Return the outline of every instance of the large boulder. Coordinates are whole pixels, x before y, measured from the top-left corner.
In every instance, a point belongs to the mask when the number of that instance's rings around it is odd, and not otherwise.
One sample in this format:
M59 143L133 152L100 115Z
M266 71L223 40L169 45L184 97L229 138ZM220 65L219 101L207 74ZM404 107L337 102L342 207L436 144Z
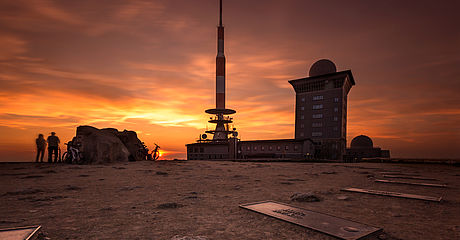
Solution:
M137 134L135 131L129 131L125 130L122 132L118 132L117 130L117 135L118 137L123 143L130 153L130 160L133 161L138 161L145 160L147 152L146 152L144 144L138 139Z
M96 164L118 162L135 161L144 160L145 156L141 150L142 150L144 146L142 142L137 138L137 134L133 131L126 131L120 132L116 129L112 128L100 129L90 126L79 126L77 128L76 135L72 141L71 144L79 149L82 158L81 163L86 164Z

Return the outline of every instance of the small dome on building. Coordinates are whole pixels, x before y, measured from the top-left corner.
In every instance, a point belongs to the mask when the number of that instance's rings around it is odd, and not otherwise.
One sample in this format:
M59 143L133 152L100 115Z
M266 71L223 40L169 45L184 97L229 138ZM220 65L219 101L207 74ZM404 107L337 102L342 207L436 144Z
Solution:
M367 136L363 135L360 135L356 137L351 141L351 148L373 148L373 143L371 139Z
M310 77L322 75L331 73L335 73L337 70L335 64L331 61L327 59L322 59L316 62L310 67L309 74Z

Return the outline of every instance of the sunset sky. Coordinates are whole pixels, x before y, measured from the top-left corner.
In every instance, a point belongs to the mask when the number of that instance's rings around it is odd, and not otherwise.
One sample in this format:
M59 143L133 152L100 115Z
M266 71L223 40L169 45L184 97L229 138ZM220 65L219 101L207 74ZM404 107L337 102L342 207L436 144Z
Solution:
M185 157L185 144L193 142L206 129L208 116L203 111L215 105L215 61L217 40L218 0L104 0L55 1L47 0L0 0L0 161L34 161L36 134L55 131L63 143L71 140L78 125L134 130L147 145L159 144L168 159ZM237 0L224 0L225 51L227 59L227 107L237 110L233 120L242 140L294 138L294 106L295 94L288 80L306 77L311 64L322 58L332 59L339 70L352 70L356 83L349 93L347 144L355 135L366 134L374 140L374 145L391 150L392 157L460 158L460 14L460 1L375 1Z

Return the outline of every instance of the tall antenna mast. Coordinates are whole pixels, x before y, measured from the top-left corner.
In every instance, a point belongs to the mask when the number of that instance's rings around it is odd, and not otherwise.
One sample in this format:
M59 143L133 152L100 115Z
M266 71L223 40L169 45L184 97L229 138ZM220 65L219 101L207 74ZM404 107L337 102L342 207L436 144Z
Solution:
M206 131L206 133L210 133L214 135L213 137L213 141L221 141L225 142L228 141L228 135L233 133L229 129L228 124L232 123L232 119L224 115L230 115L235 113L237 111L225 108L225 96L226 88L225 90L226 82L225 76L226 68L226 60L224 52L224 28L222 24L222 0L219 0L219 25L217 28L217 45L216 68L216 109L209 109L204 112L215 115L216 117L207 122L216 124L215 130Z
M220 0L220 15L219 22L219 26L222 26L222 0Z

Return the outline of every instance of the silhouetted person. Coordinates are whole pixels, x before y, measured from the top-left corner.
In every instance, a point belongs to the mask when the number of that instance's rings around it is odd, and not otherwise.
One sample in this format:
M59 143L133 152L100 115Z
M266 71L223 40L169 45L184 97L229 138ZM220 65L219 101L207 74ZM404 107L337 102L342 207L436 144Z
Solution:
M43 134L39 134L37 140L36 138L37 153L36 158L36 162L38 162L40 155L40 162L43 162L44 154L47 143L45 139Z
M47 139L48 145L48 162L51 163L52 161L52 156L54 152L54 161L56 164L58 157L58 149L60 141L58 137L54 135L56 134L55 132L51 132L51 137L50 135Z

